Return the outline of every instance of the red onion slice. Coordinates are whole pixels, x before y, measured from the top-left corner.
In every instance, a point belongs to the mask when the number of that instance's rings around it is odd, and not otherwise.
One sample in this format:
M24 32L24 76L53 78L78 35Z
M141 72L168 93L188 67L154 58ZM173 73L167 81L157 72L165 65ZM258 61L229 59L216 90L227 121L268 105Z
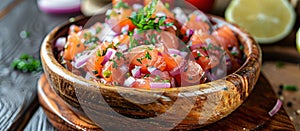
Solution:
M139 77L141 77L141 70L140 72L141 67L139 66L135 66L135 68L131 70L132 76L136 78Z
M38 0L38 5L39 9L47 13L63 14L67 13L71 13L80 12L81 0Z
M55 46L58 50L59 51L63 50L67 40L66 39L65 37L61 37L57 39L55 45Z
M106 54L105 54L103 62L100 64L104 65L106 62L114 57L116 53L116 50L112 49L113 48L108 48Z
M275 115L279 110L281 108L282 104L281 100L277 99L277 101L275 105L271 111L268 112L270 113L268 113L271 117Z
M171 55L172 54L180 55L180 51L176 49L170 48L169 47L168 51Z
M172 85L168 82L150 82L150 88L170 88L171 86Z

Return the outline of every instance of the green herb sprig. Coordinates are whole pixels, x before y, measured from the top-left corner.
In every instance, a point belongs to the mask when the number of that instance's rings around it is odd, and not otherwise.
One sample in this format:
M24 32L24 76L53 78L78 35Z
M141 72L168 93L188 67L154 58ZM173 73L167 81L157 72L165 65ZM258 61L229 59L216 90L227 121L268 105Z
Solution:
M160 27L164 26L166 27L170 27L174 25L173 23L165 23L167 17L163 16L164 17L152 17L155 12L156 9L155 8L158 2L158 0L153 0L150 4L142 9L141 9L137 12L133 12L131 17L128 18L132 21L132 23L138 28L136 29L143 30L147 30L151 29L160 30Z
M19 70L23 72L37 72L42 70L41 64L39 60L35 59L31 56L27 54L22 54L19 58L15 60L11 63L11 67L14 69Z

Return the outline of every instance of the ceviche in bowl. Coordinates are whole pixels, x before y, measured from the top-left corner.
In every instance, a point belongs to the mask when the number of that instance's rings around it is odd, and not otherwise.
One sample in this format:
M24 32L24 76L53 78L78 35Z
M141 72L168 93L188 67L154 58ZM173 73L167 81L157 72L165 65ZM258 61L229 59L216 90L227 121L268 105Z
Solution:
M69 22L54 29L45 39L41 48L41 58L46 76L55 92L68 104L71 109L89 119L99 126L104 129L194 129L215 122L228 115L237 108L245 100L252 90L259 76L261 63L261 51L259 46L249 34L233 24L227 22L219 17L205 14L201 11L184 6L175 3L175 7L170 7L168 3L158 0L146 0L135 3L119 0L114 2L111 9L104 14L100 14L92 17L79 17L73 22ZM136 126L129 126L133 121Z

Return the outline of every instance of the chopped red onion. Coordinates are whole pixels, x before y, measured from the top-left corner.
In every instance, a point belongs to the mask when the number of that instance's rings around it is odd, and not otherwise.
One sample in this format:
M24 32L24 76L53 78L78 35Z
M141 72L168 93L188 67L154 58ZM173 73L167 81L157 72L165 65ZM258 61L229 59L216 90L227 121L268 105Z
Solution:
M184 59L188 54L189 53L181 51L180 53L180 57L181 55Z
M168 82L150 82L150 88L170 88L171 86L172 85Z
M135 82L135 78L134 78L130 76L130 77L127 78L124 82L124 86L130 87L128 86L130 86Z
M104 59L102 63L104 65L107 61L111 59L115 56L116 50L112 49L113 48L108 48L106 54L105 53Z
M73 60L72 64L76 69L78 69L84 66L88 60L91 56L92 55L93 55L96 50L88 50L83 52L82 52L80 56L76 56L74 62Z
M139 66L135 66L135 68L131 70L132 76L136 78L141 76L141 70L140 72L141 67Z
M65 37L61 37L57 39L55 45L55 46L58 50L59 51L63 50L64 47L66 43L66 38Z
M172 54L180 55L180 51L176 49L170 48L169 47L168 51L171 55Z
M268 113L271 117L275 115L279 110L281 108L282 104L281 100L277 99L277 101L275 105L271 111L268 112L270 113Z
M186 29L186 36L189 37L194 34L194 31L192 29L188 29L187 31Z

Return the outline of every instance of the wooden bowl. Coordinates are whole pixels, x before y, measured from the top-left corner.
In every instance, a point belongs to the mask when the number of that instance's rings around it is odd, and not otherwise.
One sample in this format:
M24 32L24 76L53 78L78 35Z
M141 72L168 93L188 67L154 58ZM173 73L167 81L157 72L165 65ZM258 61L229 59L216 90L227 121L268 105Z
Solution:
M73 111L82 115L91 120L103 129L116 130L126 129L130 130L153 129L193 129L201 127L217 121L228 115L240 106L252 91L260 74L261 62L261 51L259 46L250 35L235 25L228 23L221 18L214 16L210 16L210 20L215 23L220 23L227 24L236 34L239 40L244 47L243 51L246 56L245 62L238 70L222 79L216 80L208 83L192 86L176 88L160 89L147 90L122 87L111 87L99 84L74 74L63 67L56 59L54 55L54 43L56 39L62 36L67 36L68 29L71 24L83 25L90 19L87 17L78 17L75 22L69 22L57 27L48 34L41 47L41 58L45 74L52 88L69 106ZM104 20L105 15L93 16L93 19Z

